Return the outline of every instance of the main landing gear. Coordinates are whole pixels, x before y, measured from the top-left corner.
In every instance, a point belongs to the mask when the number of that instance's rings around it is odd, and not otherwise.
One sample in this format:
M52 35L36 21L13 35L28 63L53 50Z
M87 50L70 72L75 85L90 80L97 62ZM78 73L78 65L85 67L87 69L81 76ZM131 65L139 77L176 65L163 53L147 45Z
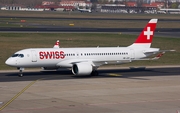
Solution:
M93 70L95 71L92 71L91 76L98 76L99 74L97 70Z
M18 77L19 75L19 77L23 77L23 72L24 68L19 67L17 68L19 71Z

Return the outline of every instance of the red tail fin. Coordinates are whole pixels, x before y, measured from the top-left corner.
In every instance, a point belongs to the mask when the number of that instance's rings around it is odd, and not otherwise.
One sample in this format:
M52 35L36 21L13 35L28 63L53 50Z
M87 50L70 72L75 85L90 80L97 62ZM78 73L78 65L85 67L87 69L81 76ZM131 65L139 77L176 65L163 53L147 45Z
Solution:
M137 46L141 45L142 47L142 45L148 47L150 47L154 34L155 28L156 28L157 20L159 19L151 19L143 30L134 43L135 44L133 44L130 46L135 45L139 45Z

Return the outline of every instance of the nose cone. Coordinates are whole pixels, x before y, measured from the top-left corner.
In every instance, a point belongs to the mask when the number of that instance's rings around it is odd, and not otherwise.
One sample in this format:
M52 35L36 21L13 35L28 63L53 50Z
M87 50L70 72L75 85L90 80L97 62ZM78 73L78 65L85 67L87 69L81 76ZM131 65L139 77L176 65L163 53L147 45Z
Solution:
M5 62L6 65L10 65L11 63L10 59L8 58Z
M14 61L10 58L8 58L5 62L5 64L11 66L15 66L15 62L12 62Z

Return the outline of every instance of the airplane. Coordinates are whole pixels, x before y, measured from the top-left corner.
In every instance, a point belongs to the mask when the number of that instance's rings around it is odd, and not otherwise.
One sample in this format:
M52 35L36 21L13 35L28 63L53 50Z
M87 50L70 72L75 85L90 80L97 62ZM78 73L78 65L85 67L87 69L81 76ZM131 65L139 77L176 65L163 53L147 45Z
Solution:
M112 64L118 64L129 63L133 61L146 60L156 60L160 58L165 52L170 51L176 51L174 50L161 50L158 48L151 48L151 44L153 39L154 33L158 19L151 19L144 28L133 44L129 46L125 47L95 47L73 48L33 48L25 49L18 51L6 60L5 64L9 65L10 66L17 67L18 70L19 68L19 76L22 77L24 68L35 67L42 67L46 69L71 68L72 72L75 76L88 75L98 75L97 69L101 66L103 65ZM152 58L151 59L152 55L156 55L157 53L158 55Z
M91 9L81 9L78 7L77 6L78 11L83 12L87 12L92 13Z

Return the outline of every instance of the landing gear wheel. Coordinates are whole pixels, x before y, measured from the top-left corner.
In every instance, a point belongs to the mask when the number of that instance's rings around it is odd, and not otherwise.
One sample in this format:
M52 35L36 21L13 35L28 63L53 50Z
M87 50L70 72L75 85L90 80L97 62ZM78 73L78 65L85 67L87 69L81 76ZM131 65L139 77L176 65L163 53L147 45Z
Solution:
M23 72L21 72L25 69L23 68L18 68L19 70L19 77L23 77Z
M20 72L19 77L23 77L23 73L21 73Z

